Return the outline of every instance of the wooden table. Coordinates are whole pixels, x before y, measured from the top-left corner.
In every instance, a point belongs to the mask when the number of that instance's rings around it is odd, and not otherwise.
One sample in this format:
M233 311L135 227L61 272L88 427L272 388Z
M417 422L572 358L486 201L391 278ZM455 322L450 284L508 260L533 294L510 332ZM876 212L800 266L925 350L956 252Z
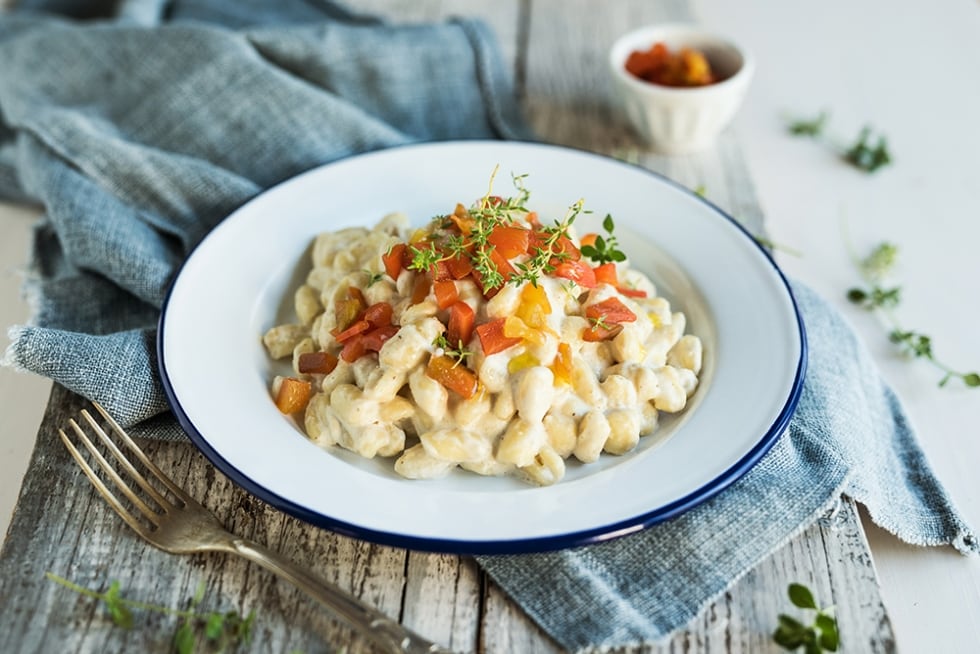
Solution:
M139 612L135 630L115 628L97 603L45 580L46 570L91 588L104 588L117 579L129 598L182 607L204 581L206 608L257 613L252 650L257 651L374 651L366 643L300 592L241 560L220 555L172 556L144 544L100 499L57 439L57 430L84 406L84 401L55 385L0 559L0 650L7 652L170 651L174 618ZM459 0L374 0L357 5L410 20L433 20L454 14L477 15L491 23L513 68L523 106L534 129L546 141L623 158L662 173L691 188L704 187L709 198L760 234L764 223L738 144L726 133L712 152L681 158L657 157L639 148L613 106L605 71L605 53L615 36L639 24L690 18L687 1L619 0L600 4L587 0L517 0L489 3ZM232 485L189 443L146 442L150 457L237 533L277 549L430 638L461 652L553 652L561 649L535 626L468 557L417 552L370 544L330 533L282 514ZM838 510L791 540L734 585L687 628L648 652L781 652L770 638L779 613L789 610L784 591L791 580L808 584L823 602L835 604L845 652L894 651L894 636L878 588L869 550L854 504L844 497Z

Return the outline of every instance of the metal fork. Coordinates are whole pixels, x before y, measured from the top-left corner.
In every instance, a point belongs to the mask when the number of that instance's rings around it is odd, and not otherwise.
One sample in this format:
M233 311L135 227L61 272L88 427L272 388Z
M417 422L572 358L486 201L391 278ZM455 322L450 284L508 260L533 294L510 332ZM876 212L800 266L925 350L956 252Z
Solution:
M296 585L387 651L414 654L450 654L448 650L417 635L377 610L277 553L249 540L236 536L224 528L214 515L171 481L146 455L106 411L98 403L92 403L119 439L148 471L179 500L174 503L162 495L136 468L89 412L83 409L80 415L123 470L156 504L156 509L144 501L96 446L75 419L68 421L71 429L103 472L138 511L139 517L126 507L95 472L64 430L59 429L61 439L73 457L99 492L130 527L151 544L167 552L180 554L213 551L233 553L252 561Z

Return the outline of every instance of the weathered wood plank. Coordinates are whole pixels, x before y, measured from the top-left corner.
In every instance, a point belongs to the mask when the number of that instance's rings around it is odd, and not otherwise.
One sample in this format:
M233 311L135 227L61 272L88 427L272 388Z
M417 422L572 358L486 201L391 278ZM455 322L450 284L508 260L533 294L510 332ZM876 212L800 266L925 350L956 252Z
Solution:
M406 586L403 599L402 622L419 633L423 633L456 651L474 651L479 638L481 593L483 575L472 558L451 555L409 552L406 573Z
M518 58L523 27L524 2L512 0L489 2L482 0L358 0L357 5L358 11L376 14L398 22L428 22L444 20L454 17L472 17L481 19L492 29L499 43L504 62L513 70Z
M127 631L114 627L96 604L43 578L47 570L87 587L103 590L116 579L131 598L182 609L203 582L206 589L204 608L258 613L253 644L257 651L326 651L346 645L350 653L374 651L310 599L291 586L243 560L218 554L175 556L156 550L139 539L96 493L57 439L56 431L85 404L60 387L55 387L0 561L0 592L5 610L0 615L0 652L66 651L91 652L120 651L169 651L174 619L143 612L137 614L138 629ZM279 551L395 617L400 617L407 551L379 547L327 532L282 514L238 489L212 467L190 443L144 442L149 456L235 531Z

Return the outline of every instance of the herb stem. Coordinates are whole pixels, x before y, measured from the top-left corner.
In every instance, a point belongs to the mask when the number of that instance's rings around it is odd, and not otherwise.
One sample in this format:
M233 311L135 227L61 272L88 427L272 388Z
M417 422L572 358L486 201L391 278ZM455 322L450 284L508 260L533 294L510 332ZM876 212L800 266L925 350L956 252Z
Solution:
M891 309L899 305L901 287L884 288L882 284L894 265L897 258L897 246L883 241L865 258L855 263L866 286L851 288L847 293L847 298L853 303L878 314L879 319L885 322L890 329L888 335L890 341L901 348L903 352L916 358L924 358L945 374L937 384L943 388L951 378L958 378L968 387L973 388L980 387L980 375L976 372L959 372L934 357L931 338L921 332L904 329Z
M128 607L156 612L178 617L192 619L201 615L192 611L175 609L171 607L137 601L119 597L116 601ZM45 576L50 580L78 593L90 598L105 601L109 598L106 593L100 593L81 586L50 572L45 572Z

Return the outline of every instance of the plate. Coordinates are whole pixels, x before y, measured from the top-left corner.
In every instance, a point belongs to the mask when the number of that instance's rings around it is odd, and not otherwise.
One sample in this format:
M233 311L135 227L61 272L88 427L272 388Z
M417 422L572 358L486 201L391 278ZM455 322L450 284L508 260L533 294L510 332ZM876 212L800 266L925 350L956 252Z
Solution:
M589 153L540 144L470 141L406 146L350 158L309 171L263 193L229 216L200 243L180 271L165 301L158 333L158 351L164 389L178 421L211 462L234 482L274 507L321 527L369 541L421 550L474 554L541 551L597 542L630 533L675 516L725 489L764 456L786 426L801 390L806 358L804 327L786 279L756 240L727 215L689 190L644 169ZM261 345L261 336L270 326L289 320L292 293L305 274L308 249L315 234L355 225L372 225L389 212L402 211L418 226L484 194L496 166L495 193L510 195L510 174L526 174L531 206L549 223L581 197L593 214L577 219L578 232L597 231L605 213L614 215L618 239L635 267L650 275L675 309L687 313L689 330L705 342L705 362L700 384L687 409L625 456L604 456L594 465L569 464L565 480L550 487L533 487L511 478L486 478L461 471L439 480L409 481L396 475L390 459L366 460L338 448L320 449L275 408L267 386L276 369Z

